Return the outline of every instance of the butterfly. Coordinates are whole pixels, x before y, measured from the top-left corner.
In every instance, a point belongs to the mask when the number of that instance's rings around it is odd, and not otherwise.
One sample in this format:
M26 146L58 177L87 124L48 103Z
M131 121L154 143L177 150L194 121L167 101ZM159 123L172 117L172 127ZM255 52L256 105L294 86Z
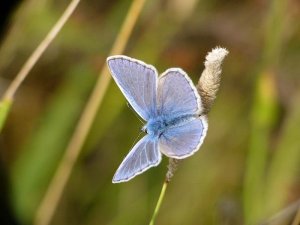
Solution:
M112 181L113 183L126 182L150 168L158 165L161 161L163 154L171 158L182 159L192 155L199 149L206 135L208 126L206 116L202 115L203 109L201 98L196 88L191 80L185 72L179 68L171 68L167 70L159 76L157 70L153 66L136 59L120 55L107 57L107 64L114 80L129 103L137 113L146 123L141 129L147 134L140 140L136 144L130 151L117 170Z

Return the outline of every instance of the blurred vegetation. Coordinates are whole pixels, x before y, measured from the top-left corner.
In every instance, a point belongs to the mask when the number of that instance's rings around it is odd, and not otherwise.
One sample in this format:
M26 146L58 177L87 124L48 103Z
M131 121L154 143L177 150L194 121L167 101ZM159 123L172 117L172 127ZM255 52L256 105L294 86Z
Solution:
M169 186L156 223L177 225L186 224L259 224L300 198L300 88L300 22L300 3L296 0L217 1L191 0L154 0L147 2L126 50L126 54L155 65L161 73L169 67L182 67L196 82L204 67L203 63L206 53L216 46L226 47L230 53L224 64L220 92L209 116L209 128L207 137L201 150L194 156L184 161ZM96 79L99 70L103 64L129 7L131 0L99 1L82 1L74 14L30 74L18 93L0 137L1 162L0 168L8 179L1 179L1 201L10 203L5 206L19 224L30 224L40 201L64 151ZM86 142L80 159L73 172L52 224L119 224L147 224L159 194L166 169L167 159L160 165L124 184L111 184L112 176L138 135L141 125L135 115L126 105L126 101L114 83L111 83ZM25 0L11 16L10 24L0 41L0 93L2 94L24 62L62 13L69 1L47 0Z

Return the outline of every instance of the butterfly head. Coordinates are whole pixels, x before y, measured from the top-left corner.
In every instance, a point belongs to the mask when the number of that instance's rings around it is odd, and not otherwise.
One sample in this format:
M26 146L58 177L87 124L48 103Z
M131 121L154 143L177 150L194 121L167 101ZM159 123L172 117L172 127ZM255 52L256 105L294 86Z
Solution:
M145 125L141 128L141 131L146 133L147 135L148 133L147 128L147 124Z
M167 126L166 122L163 118L157 117L158 118L150 119L149 120L146 125L142 128L142 132L143 131L151 136L157 136L157 137L161 135L166 128Z

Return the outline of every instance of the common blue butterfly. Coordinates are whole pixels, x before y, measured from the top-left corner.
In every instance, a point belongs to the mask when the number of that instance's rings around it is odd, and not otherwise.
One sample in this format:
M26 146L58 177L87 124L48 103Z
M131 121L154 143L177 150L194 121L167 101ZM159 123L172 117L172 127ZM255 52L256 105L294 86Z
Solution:
M146 123L142 129L146 134L131 150L120 165L115 174L112 181L114 183L125 182L142 173L152 167L157 166L160 162L163 154L170 158L182 159L192 155L199 149L206 135L208 126L206 116L202 115L203 109L201 99L193 83L186 73L181 68L170 68L158 77L157 71L153 66L136 59L121 55L113 56L107 58L107 63L113 78L129 103L137 113Z

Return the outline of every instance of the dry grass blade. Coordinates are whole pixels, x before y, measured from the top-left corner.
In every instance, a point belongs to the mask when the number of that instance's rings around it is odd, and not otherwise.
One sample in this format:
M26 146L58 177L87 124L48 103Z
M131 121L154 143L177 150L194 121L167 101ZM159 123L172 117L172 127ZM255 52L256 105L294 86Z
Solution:
M81 0L72 0L62 15L57 22L49 32L43 41L39 45L32 54L27 60L19 72L9 86L3 95L2 99L0 103L0 130L1 130L6 120L7 114L9 113L10 109L14 96L16 92L31 70L36 63L47 48L57 35L76 8L80 1Z
M297 225L299 224L300 214L300 200L299 200L285 208L270 218L259 224L262 225L289 225L287 224L293 225ZM293 223L290 222L293 220Z
M35 219L34 224L39 225L45 225L49 224L54 214L56 208L63 192L63 190L69 178L74 165L79 155L97 112L106 91L111 78L110 77L106 65L104 65L99 75L97 82L89 100L84 110L64 155L55 174L53 179L47 189L46 194L39 207ZM145 2L145 0L134 0L129 10L126 18L119 33L110 53L110 55L121 54L124 50L130 35Z
M21 69L4 94L3 99L11 101L13 99L16 92L19 87L25 79L30 71L50 44L54 39L57 35L63 26L74 11L79 3L81 1L79 0L72 0L64 12L61 17L49 32L45 38L39 45L25 63Z

